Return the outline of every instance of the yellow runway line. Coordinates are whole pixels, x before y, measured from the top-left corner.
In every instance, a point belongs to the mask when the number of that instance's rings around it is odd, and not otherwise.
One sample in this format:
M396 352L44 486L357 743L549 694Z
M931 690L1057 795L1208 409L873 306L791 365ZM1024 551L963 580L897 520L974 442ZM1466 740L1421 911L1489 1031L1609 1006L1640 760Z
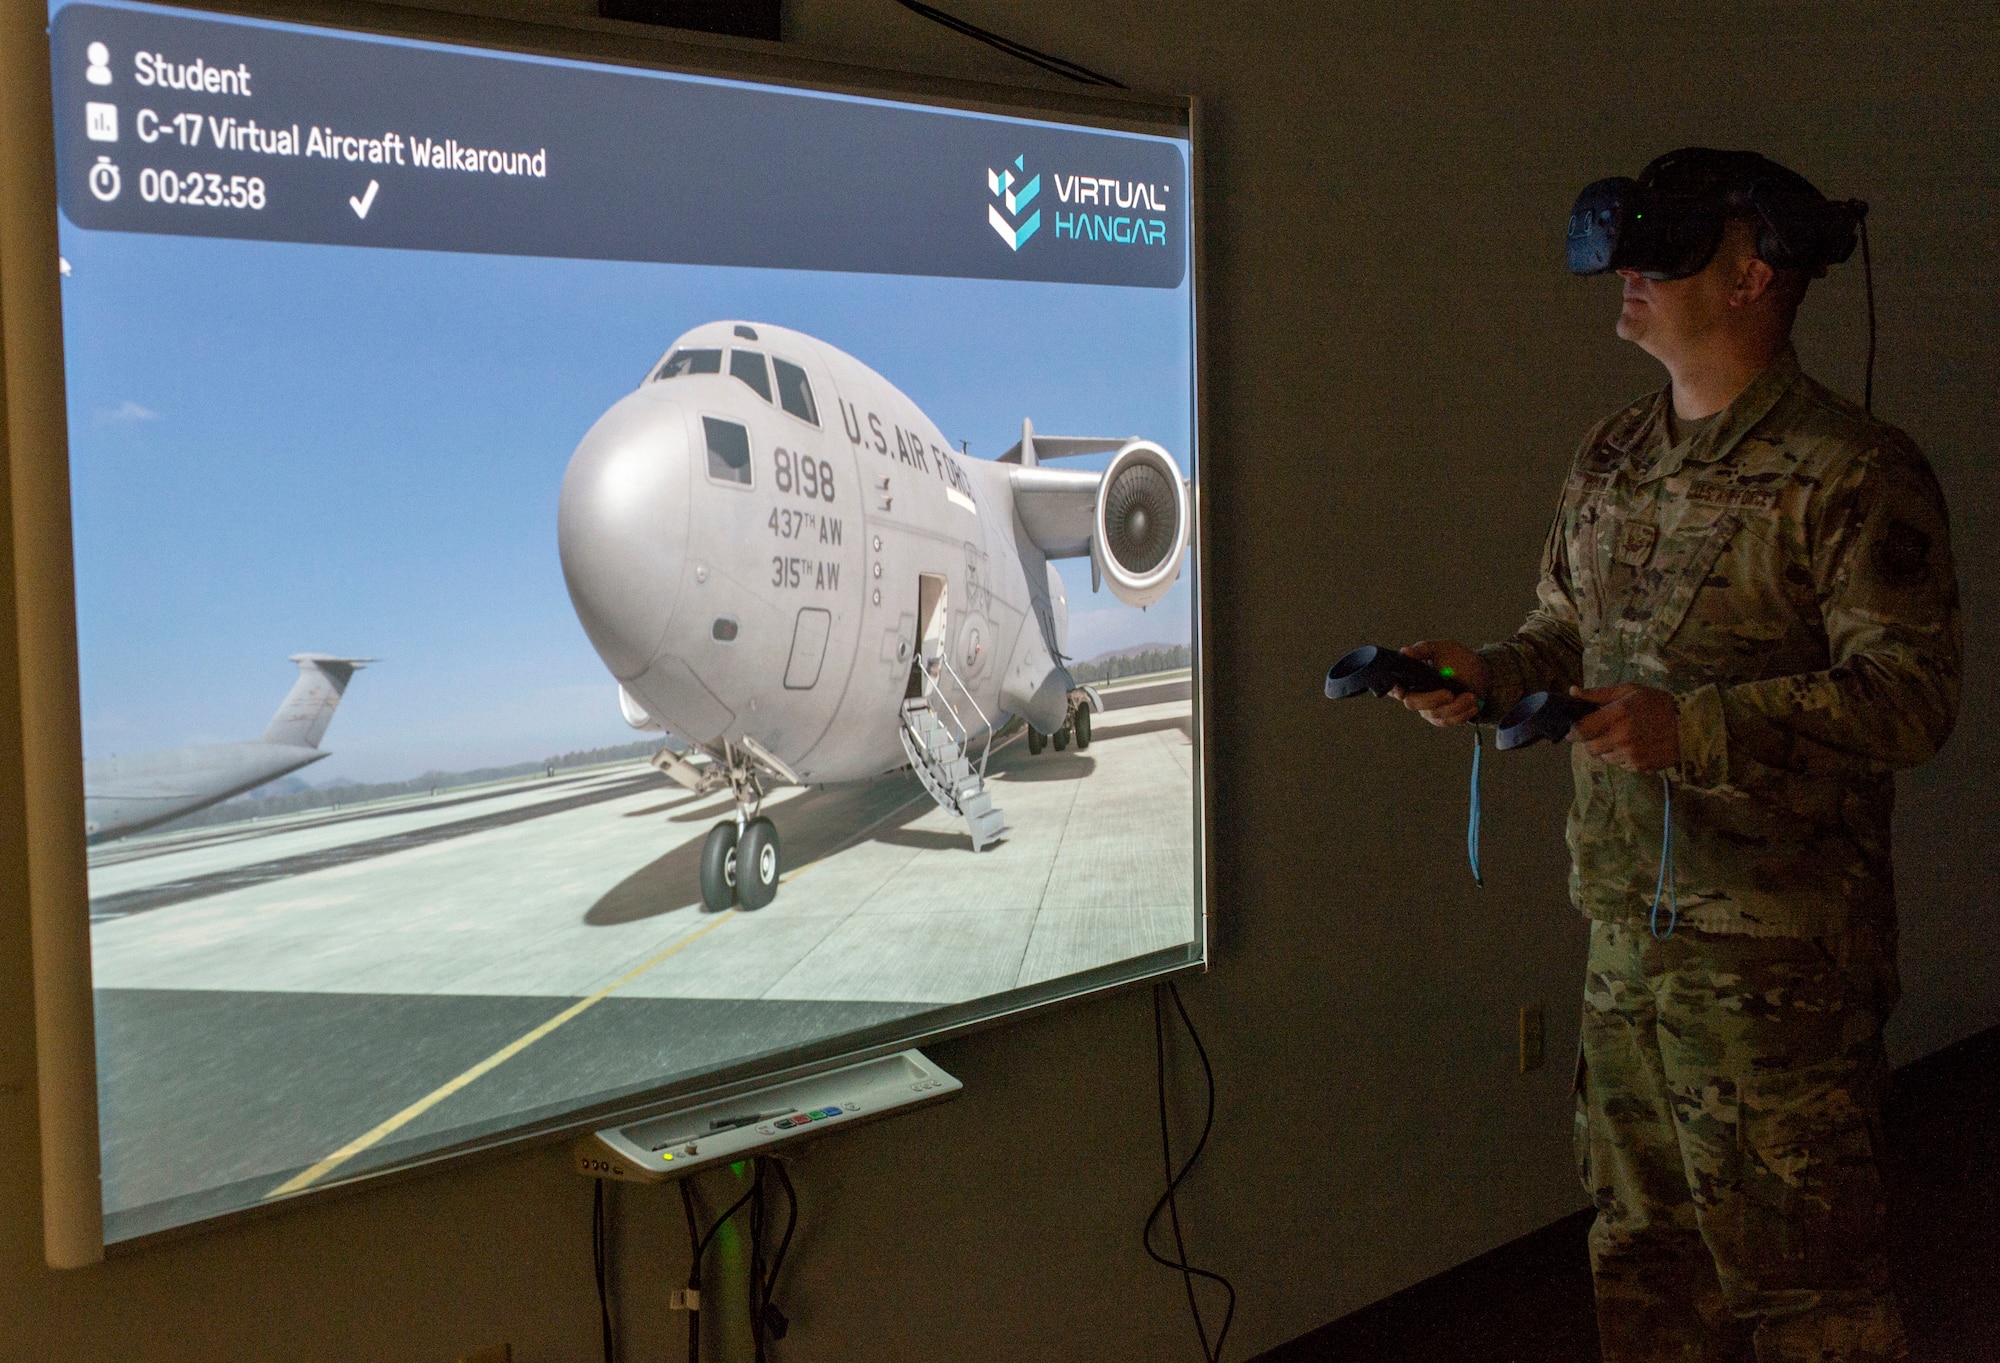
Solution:
M367 1150L452 1095L461 1090L716 928L739 911L731 909L603 988L577 1002L409 1106L264 1195L266 1200L302 1191L355 1156Z

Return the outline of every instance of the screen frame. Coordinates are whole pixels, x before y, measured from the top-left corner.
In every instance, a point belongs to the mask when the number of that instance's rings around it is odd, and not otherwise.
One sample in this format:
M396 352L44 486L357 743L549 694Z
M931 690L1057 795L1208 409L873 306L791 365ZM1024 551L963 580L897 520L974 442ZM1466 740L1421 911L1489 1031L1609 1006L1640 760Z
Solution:
M1191 96L1063 91L865 67L778 43L717 37L582 16L525 20L357 0L353 3L179 2L173 8L355 33L926 105L1008 117L1188 139L1193 428L1195 440L1190 638L1195 777L1194 846L1200 869L1197 960L1181 960L1186 948L1153 953L1054 981L934 1010L917 1029L895 1021L804 1049L807 1058L780 1067L755 1059L507 1127L243 1208L105 1243L102 1200L75 596L47 0L0 0L0 353L6 369L0 400L9 476L29 918L34 991L45 1258L52 1268L79 1267L293 1206L422 1172L481 1153L539 1145L1005 1023L1025 1013L1209 969L1217 888L1212 855L1215 800L1206 721L1214 689L1205 661L1209 524L1203 490L1207 459L1203 155L1198 102Z

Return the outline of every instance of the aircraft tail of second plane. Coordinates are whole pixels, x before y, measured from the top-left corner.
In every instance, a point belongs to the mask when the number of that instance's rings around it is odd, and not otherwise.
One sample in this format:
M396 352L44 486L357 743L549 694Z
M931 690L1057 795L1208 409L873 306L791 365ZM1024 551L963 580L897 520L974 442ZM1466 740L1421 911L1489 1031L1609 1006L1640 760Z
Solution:
M263 733L261 742L302 747L318 747L354 672L376 659L339 657L313 653L290 655L299 668L298 678Z

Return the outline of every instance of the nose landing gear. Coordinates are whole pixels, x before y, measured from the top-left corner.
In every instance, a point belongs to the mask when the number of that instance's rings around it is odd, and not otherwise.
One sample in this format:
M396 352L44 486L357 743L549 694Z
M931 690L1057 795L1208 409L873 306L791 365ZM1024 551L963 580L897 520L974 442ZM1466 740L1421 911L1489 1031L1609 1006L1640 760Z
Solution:
M700 864L700 881L703 904L708 912L723 912L736 905L749 912L763 908L775 898L782 871L780 843L774 823L759 813L763 791L756 771L742 752L725 743L729 780L737 805L736 816L716 824L705 837Z
M737 891L740 904L746 910L754 911L770 903L777 892L780 868L780 847L776 827L768 818L757 818L745 827L738 841Z
M704 843L700 865L700 882L704 907L710 912L723 912L735 904L737 889L739 828L735 820L725 820L711 829Z

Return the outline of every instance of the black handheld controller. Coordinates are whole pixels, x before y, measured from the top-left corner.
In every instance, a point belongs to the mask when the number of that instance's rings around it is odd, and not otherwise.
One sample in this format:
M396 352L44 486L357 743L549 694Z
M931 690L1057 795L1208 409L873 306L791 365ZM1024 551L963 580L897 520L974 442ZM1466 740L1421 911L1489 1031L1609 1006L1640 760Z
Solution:
M1469 688L1458 678L1390 648L1370 645L1358 648L1342 656L1326 673L1325 694L1329 699L1342 699L1370 693L1377 697L1385 696L1393 688L1400 687L1406 695L1441 690L1463 693Z
M1551 691L1542 691L1526 696L1510 709L1500 722L1497 733L1497 747L1503 751L1530 745L1543 739L1557 743L1566 738L1577 721L1600 708L1598 703Z

